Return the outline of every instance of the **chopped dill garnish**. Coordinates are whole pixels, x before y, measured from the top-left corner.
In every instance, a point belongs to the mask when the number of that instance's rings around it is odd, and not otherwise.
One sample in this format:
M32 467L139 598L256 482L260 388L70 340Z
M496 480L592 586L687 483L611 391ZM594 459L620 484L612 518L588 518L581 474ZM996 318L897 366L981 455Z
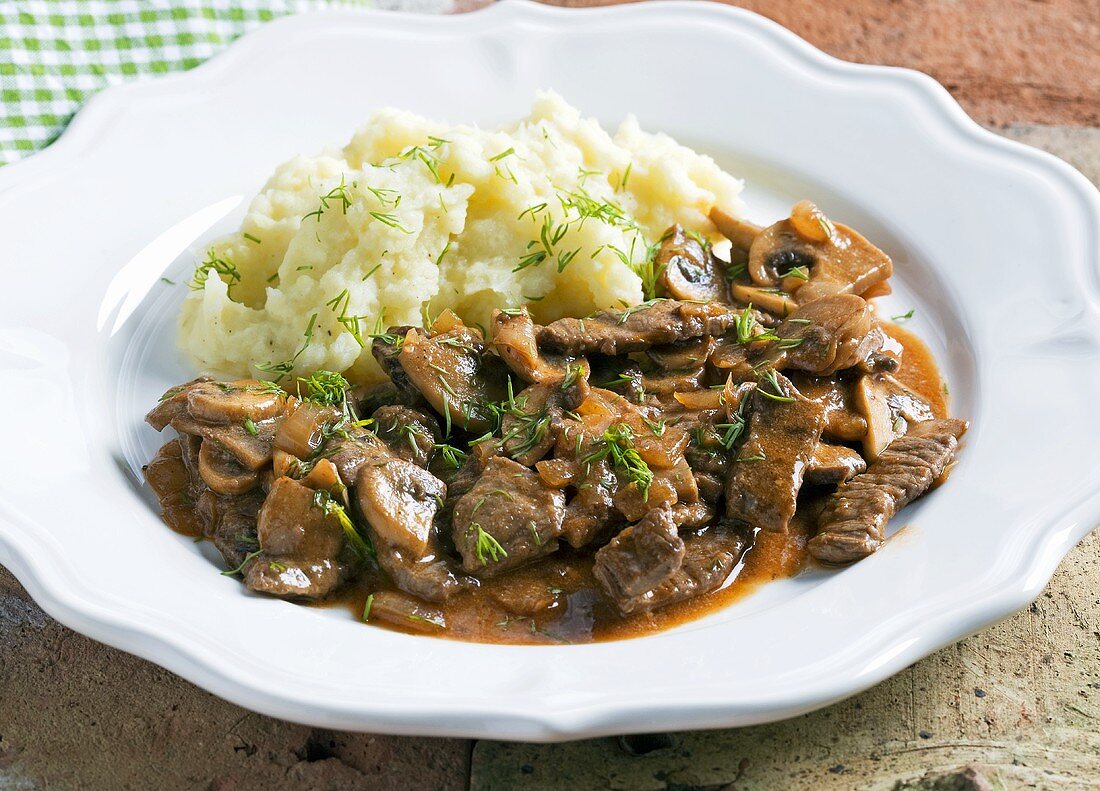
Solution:
M365 281L378 271L382 266L381 261L372 268L361 278L361 282Z
M395 208L400 204L402 197L396 190L370 187L367 188L381 204L390 206Z
M176 283L175 281L167 277L161 276L160 281L170 285L175 285Z
M247 433L254 437L259 435L258 429L254 421L250 418L245 418L243 425Z
M256 244L260 244L262 242L258 238L247 232L242 233L243 238Z
M318 315L317 313L312 313L304 333L304 342L291 359L276 363L270 362L253 365L256 369L265 372L278 374L274 381L276 384L293 371L298 358L308 348L311 343Z
M449 251L451 247L451 242L449 239L446 244L437 257L434 262L437 267L440 266L444 258Z
M227 294L231 291L232 287L241 281L241 274L237 267L230 260L218 256L212 248L207 251L206 259L195 269L190 285L191 290L203 290L212 272L227 283Z
M806 267L797 267L792 267L786 272L779 275L781 279L791 278L792 277L804 281L809 281L809 275Z
M634 435L630 427L622 422L610 426L596 443L596 449L581 461L588 466L595 461L609 458L613 467L622 471L628 480L636 485L643 495L643 499L648 499L649 488L653 479L653 472L634 447Z
M561 390L566 390L575 385L579 379L583 378L584 372L584 367L579 363L567 365L566 372L560 384Z
M308 377L299 377L297 381L299 397L322 406L342 405L345 401L350 384L341 374L330 371L316 371Z
M386 213L374 211L368 212L371 217L389 227L394 228L406 234L411 234L412 231L404 227L392 213Z
M469 526L468 531L473 531L476 537L475 542L475 554L479 562L483 565L488 565L489 557L494 562L498 562L504 557L508 556L507 552L494 536L485 531L478 523L474 523Z
M242 574L245 567L249 562L261 554L262 554L263 549L258 549L249 553L248 553L237 567L220 572L221 576L232 576L238 574Z
M743 262L736 262L725 267L724 275L727 282L733 282L741 278L747 271L747 263Z
M630 162L625 169L619 182L615 189L617 191L621 191L625 189L632 171L632 162Z
M761 375L761 380L755 392L771 400L782 403L793 403L795 398L787 396L779 382L777 376L777 372L773 369L769 369L767 372ZM771 387L772 392L770 392L764 387L765 383Z
M344 174L341 174L340 183L326 194L320 197L320 206L315 210L307 214L303 217L303 222L310 217L315 217L319 223L323 213L330 208L330 202L339 201L342 213L345 215L352 202L347 190Z
M758 334L754 334L757 322L750 302L740 314L735 324L736 338L737 342L743 345L758 341L775 341L780 339L774 332L766 331Z
M504 151L494 156L489 158L489 162L498 162L503 159L510 156L514 155L515 151L514 147L510 147Z
M365 601L362 613L362 619L364 622L368 622L374 598L374 593L368 595Z
M891 321L898 322L908 321L906 320L912 319L915 314L915 309L911 309L903 314L896 315L891 317Z
M452 445L444 443L437 443L432 447L440 453L440 455L449 468L456 470L460 468L467 457L467 453Z
M362 536L350 518L342 505L326 490L317 490L313 496L313 506L320 508L328 516L332 516L336 518L343 530L347 543L360 558L365 560L374 557L374 550L369 541Z

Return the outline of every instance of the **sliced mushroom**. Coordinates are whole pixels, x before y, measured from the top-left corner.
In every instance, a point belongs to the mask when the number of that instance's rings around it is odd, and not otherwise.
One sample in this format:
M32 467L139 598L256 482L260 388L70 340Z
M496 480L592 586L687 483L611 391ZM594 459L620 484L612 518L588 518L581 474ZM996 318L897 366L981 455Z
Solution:
M170 389L162 395L157 405L147 413L145 419L156 431L161 431L174 419L187 413L187 399L193 389L208 386L215 387L209 377L200 377L191 381Z
M370 346L372 354L394 387L400 403L415 404L422 401L422 396L406 375L399 361L400 352L405 339L413 327L405 325L390 327L386 333L375 335ZM381 403L393 403L392 399ZM365 414L374 410L369 408Z
M241 380L229 383L210 383L191 388L187 395L187 409L195 419L209 423L239 424L249 420L256 423L272 418L284 411L286 404L286 394L276 386L256 380Z
M829 294L863 294L892 275L892 263L889 257L858 233L845 225L831 223L813 204L803 202L795 206L792 218L782 220L763 230L752 243L747 269L754 282L760 287L776 287L790 273L801 270L807 282L789 282L788 287L794 290L796 301L803 304Z
M250 491L259 483L259 473L245 467L232 455L214 441L205 438L200 446L199 455L199 472L204 482L215 492L225 495L238 495Z
M654 262L660 272L659 282L668 296L678 300L709 301L724 301L726 286L722 267L709 248L698 240L687 235L679 225L673 225L664 236Z
M359 505L364 517L374 531L386 544L406 551L418 559L427 553L432 532L433 521L446 496L447 488L440 480L422 468L401 459L392 458L365 463L359 470L356 489Z
M658 368L664 371L684 371L701 369L710 357L716 346L716 342L714 336L702 336L698 338L664 346L654 346L646 351L647 356Z
M497 353L510 369L526 382L534 384L557 384L568 378L573 382L581 380L586 384L590 373L590 368L586 359L564 355L540 352L536 339L536 328L526 308L515 311L494 310L491 320L493 331L493 346Z
M762 287L733 283L730 288L731 296L736 303L743 305L751 305L761 310L781 318L793 313L797 308L797 303L790 294L776 287Z
M761 232L763 228L752 223L732 216L715 207L710 210L709 217L720 233L728 239L735 249L746 251L750 250L755 239Z
M865 375L858 380L854 389L854 404L863 415L867 423L867 431L863 439L864 457L873 462L885 448L896 438L906 433L909 421L918 423L933 419L935 416L930 405L891 375Z
M412 329L405 338L398 358L401 366L411 382L445 421L477 434L487 431L493 423L488 404L499 401L505 396L505 369L496 357L488 355L480 334L463 325L440 335L426 336Z

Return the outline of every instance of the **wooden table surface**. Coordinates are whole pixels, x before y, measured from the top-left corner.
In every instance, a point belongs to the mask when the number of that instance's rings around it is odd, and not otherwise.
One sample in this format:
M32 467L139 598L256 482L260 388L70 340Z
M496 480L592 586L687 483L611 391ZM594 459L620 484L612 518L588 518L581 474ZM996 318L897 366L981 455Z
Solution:
M796 719L753 728L672 734L648 755L630 755L615 738L546 746L480 741L388 737L323 731L259 716L211 696L164 670L75 634L44 615L7 571L0 569L0 788L318 789L803 789L893 789L1100 788L1100 533L1093 533L1068 556L1044 593L1027 610L918 662L888 681L850 700ZM824 49L845 59L909 66L928 72L945 84L974 118L1008 136L1047 149L1100 181L1100 3L1095 0L844 0L830 4L805 0L754 0L740 4L776 19ZM453 0L458 12L484 5L484 0ZM411 0L378 0L393 8Z

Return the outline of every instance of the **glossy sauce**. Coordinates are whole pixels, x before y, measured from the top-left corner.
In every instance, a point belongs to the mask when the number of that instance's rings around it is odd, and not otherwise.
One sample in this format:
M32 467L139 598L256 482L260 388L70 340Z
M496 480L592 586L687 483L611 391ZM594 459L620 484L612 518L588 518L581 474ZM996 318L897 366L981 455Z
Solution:
M474 642L521 644L559 644L592 642L639 637L691 621L731 604L767 582L796 575L807 562L806 544L812 533L820 494L811 492L800 498L799 508L787 534L760 531L720 589L649 613L623 618L592 576L593 555L574 553L565 548L539 562L491 580L480 589L459 594L442 606L448 628L438 630L437 637ZM897 378L928 401L938 418L947 414L947 394L931 352L914 334L897 325L883 321L883 328L905 348ZM355 618L361 618L367 598L373 592L393 587L383 574L372 571L331 598L310 606L348 608ZM194 536L195 521L192 509L180 507L165 513L165 519L176 531ZM184 475L177 445L162 462L163 474ZM397 630L392 624L373 617L368 623Z

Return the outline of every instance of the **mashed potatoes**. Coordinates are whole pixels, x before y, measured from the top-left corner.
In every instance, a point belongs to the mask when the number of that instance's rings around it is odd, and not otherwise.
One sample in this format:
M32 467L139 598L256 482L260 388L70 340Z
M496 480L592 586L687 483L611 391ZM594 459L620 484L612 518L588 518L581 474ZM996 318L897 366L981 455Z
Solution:
M225 375L256 374L266 379L324 369L344 372L360 383L382 376L370 352L370 334L387 325L419 324L449 307L469 323L485 325L494 308L528 305L538 322L636 303L648 296L647 262L651 246L673 222L708 236L715 231L706 216L712 205L739 216L741 182L721 170L710 158L696 154L665 135L644 133L630 117L613 136L552 93L538 96L530 116L498 132L438 123L398 110L380 110L346 146L281 164L252 203L239 231L216 242L198 268L180 317L180 344L202 370Z

